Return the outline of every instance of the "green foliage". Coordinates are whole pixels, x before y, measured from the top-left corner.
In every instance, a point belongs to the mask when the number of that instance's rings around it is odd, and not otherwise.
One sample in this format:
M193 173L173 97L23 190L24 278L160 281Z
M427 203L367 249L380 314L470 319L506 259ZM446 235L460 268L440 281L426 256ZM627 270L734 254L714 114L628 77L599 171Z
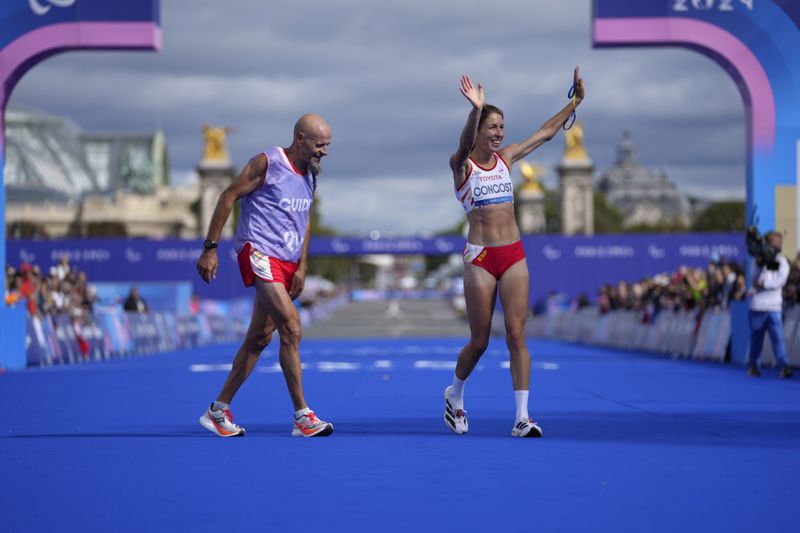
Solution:
M321 216L319 207L321 202L319 196L315 196L314 200L312 204L310 216L311 231L311 235L331 236L338 234L335 229L328 227L322 224Z
M691 227L692 231L703 232L729 232L745 231L745 219L746 211L744 201L725 201L711 204L702 211L697 217Z
M649 224L639 224L626 228L624 232L631 233L677 233L689 231L689 227L679 221L663 221L659 223L651 225Z
M355 275L354 270L354 258L349 257L315 256L309 259L308 274L318 275L337 284L346 283Z
M624 217L623 213L608 203L603 193L599 191L595 191L593 195L594 223L594 230L596 234L618 233L623 232L623 223Z
M545 214L545 233L549 234L560 233L561 229L561 205L560 194L557 190L549 189L543 185L542 185L545 196L544 204Z
M466 224L466 218L461 218L453 225L435 233L436 236L457 235L462 235L464 228Z
M449 259L448 255L427 255L424 257L425 269L425 273L428 274L438 269L442 265L447 263Z

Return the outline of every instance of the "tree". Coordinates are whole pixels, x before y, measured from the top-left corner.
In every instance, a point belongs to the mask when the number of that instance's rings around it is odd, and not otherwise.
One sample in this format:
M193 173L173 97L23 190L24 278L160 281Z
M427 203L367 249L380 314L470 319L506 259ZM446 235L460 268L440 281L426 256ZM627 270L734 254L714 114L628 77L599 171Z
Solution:
M336 235L336 230L322 224L319 208L321 202L318 196L315 197L311 207L310 217L311 231L311 235L316 235L331 236Z
M623 232L623 228L624 214L608 203L603 193L599 191L594 191L593 197L594 219L594 230L596 234L618 233Z
M675 233L686 232L689 228L685 224L678 220L663 220L655 224L639 224L631 226L624 230L628 233Z
M692 231L703 232L714 232L718 231L731 232L745 231L745 219L746 211L744 201L724 201L711 204L702 211L697 217L691 227Z

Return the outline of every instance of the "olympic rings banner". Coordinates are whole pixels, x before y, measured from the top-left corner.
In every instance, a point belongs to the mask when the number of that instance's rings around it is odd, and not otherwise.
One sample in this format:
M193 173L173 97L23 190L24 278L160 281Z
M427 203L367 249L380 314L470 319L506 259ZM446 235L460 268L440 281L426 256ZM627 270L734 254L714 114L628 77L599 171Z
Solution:
M717 234L673 234L596 236L592 237L532 236L522 238L531 275L531 301L555 290L574 297L583 292L593 298L601 285L621 280L634 281L663 272L673 271L682 266L704 267L711 260L725 259L742 264L747 259L743 233ZM177 239L153 240L90 239L86 240L12 240L8 242L8 264L17 268L24 262L40 266L44 274L65 255L77 270L85 271L90 282L164 282L191 281L193 290L203 298L223 300L250 296L241 281L232 240L219 243L218 255L220 262L217 278L209 285L203 283L196 271L196 262L202 250L202 241ZM392 238L312 237L309 249L312 263L315 256L356 256L368 254L402 254L439 255L461 254L465 243L461 235L429 238Z

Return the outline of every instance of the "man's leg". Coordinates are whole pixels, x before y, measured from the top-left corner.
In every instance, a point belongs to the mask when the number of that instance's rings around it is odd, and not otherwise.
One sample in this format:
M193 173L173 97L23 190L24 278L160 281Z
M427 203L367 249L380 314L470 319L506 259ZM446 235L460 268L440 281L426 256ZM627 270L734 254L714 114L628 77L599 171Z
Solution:
M267 316L266 311L256 297L253 307L253 312L247 334L233 362L231 370L218 397L200 418L200 424L211 432L223 437L245 436L245 429L234 422L229 406L238 390L257 364L259 356L270 340L275 327L274 322Z
M277 329L280 338L279 359L295 411L300 410L307 407L302 390L302 372L299 354L299 344L301 337L301 326L299 314L286 289L282 283L272 283L257 279L255 284L257 299Z
M254 300L251 321L246 336L233 361L232 368L216 401L230 404L238 390L251 373L258 361L260 355L269 343L275 329L275 323L267 314L265 307L261 304L257 296Z
M766 331L766 313L754 311L749 311L749 323L751 332L750 339L750 348L748 360L748 366L752 373L753 369L757 371L758 361L763 346L764 338Z
M333 425L317 418L315 414L308 406L304 398L302 384L302 371L299 353L299 344L301 337L301 326L299 314L290 297L285 286L281 283L270 283L257 278L255 284L257 297L276 327L280 338L280 362L295 411L294 418L293 436L311 437L316 436L327 436L333 433Z
M767 314L767 329L771 342L777 365L781 370L789 365L785 347L782 316L781 312L772 312Z

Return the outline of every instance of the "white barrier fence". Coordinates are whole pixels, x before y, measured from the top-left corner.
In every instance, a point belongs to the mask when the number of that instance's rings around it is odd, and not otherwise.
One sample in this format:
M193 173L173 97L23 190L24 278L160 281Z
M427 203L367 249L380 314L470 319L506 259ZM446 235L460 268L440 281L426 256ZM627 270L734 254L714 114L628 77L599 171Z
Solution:
M567 311L530 317L526 325L526 332L529 337L560 340L568 342L628 350L653 352L672 356L706 360L725 361L732 332L732 320L730 310L708 310L704 312L663 310L652 320L647 320L641 311L616 311L602 314L595 308L586 308L575 311ZM784 313L784 336L790 363L794 366L800 366L800 306L795 306ZM767 336L761 358L761 363L768 366L775 363L771 342ZM494 334L502 335L504 331L502 317L495 317L493 328ZM743 361L749 346L735 359ZM743 324L739 323L737 327L746 327L746 319Z

